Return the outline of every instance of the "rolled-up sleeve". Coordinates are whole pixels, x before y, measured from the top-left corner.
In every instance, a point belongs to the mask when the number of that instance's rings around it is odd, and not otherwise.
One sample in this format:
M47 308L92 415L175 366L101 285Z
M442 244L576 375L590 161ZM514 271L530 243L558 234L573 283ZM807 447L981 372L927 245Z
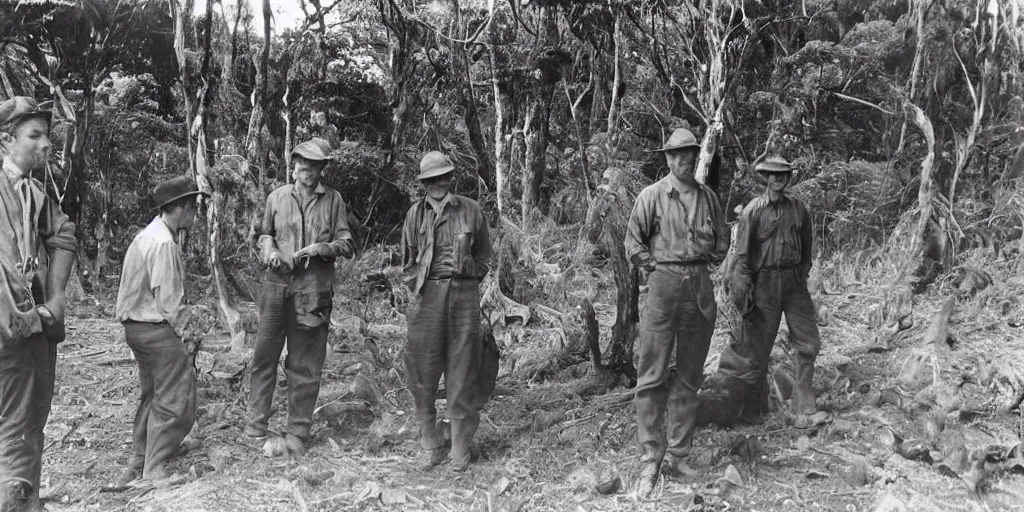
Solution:
M178 247L173 243L163 243L154 247L152 257L148 259L150 280L149 285L153 292L157 308L160 313L180 336L184 335L184 319L182 313L182 303L184 296L183 280L184 272Z
M492 258L492 248L486 220L483 214L482 210L479 206L475 208L474 219L476 226L474 237L473 251L473 255L479 279L483 279L489 272Z
M39 235L42 243L47 253L51 253L55 250L63 250L71 252L77 252L78 243L75 234L75 225L55 201L46 198L42 209Z
M652 203L654 199L646 189L638 195L635 205L630 214L626 230L625 245L626 257L635 265L640 266L653 258L650 251L650 237L652 229Z
M403 268L407 269L416 264L418 253L418 232L419 226L417 213L420 209L419 203L412 206L407 213L402 232L402 246Z
M342 257L351 257L354 253L354 246L350 228L348 221L348 215L347 208L344 201L339 193L335 191L332 201L332 208L331 217L333 222L332 239L330 243L334 250L334 255Z

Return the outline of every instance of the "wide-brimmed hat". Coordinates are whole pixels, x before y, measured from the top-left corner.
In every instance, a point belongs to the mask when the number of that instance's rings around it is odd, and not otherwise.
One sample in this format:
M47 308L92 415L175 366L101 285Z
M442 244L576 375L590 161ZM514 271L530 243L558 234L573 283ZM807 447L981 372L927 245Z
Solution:
M25 96L16 96L0 102L0 131L8 131L24 119L28 117L44 117L49 124L51 116L51 108L52 102L37 103L35 99Z
M650 150L649 152L664 152L687 149L698 149L700 145L693 133L687 129L679 128L674 130L661 149Z
M155 186L153 193L153 200L158 210L168 204L185 197L200 195L209 196L210 194L200 191L195 181L187 176L180 176L163 181Z
M762 173L790 173L794 171L795 167L791 163L781 156L771 156L760 162L755 167L755 171Z
M326 140L315 136L314 138L299 144L291 151L291 156L297 155L302 157L307 160L314 161L324 161L330 159L331 148L330 143Z
M420 173L417 177L417 181L444 175L454 170L454 165L451 159L444 154L438 151L431 151L424 155L420 163Z

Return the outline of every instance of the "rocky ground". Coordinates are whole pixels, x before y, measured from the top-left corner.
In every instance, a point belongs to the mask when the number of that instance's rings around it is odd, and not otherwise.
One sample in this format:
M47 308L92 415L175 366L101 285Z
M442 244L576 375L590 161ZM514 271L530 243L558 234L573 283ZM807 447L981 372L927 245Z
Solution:
M504 338L506 356L496 395L485 411L478 438L483 458L462 475L443 465L429 473L416 470L410 398L403 389L400 353L405 324L383 295L341 300L310 450L302 458L266 456L262 447L241 435L245 383L242 358L230 355L226 335L210 337L199 360L201 409L192 449L171 465L177 476L172 487L105 492L127 462L131 422L138 399L137 370L120 328L95 301L78 304L58 362L57 391L47 433L42 493L50 510L238 511L397 510L877 510L1024 510L1024 461L1020 410L1008 407L1022 388L1014 376L1024 368L1020 326L1024 311L1018 297L1024 286L1010 262L984 262L995 283L983 289L958 292L963 283L941 282L913 300L913 313L887 331L884 262L830 260L814 273L824 342L815 381L820 407L832 414L830 423L802 432L786 424L784 384L773 391L773 411L762 424L699 430L692 462L703 474L697 482L663 480L649 499L638 499L631 491L639 467L630 390L621 386L599 395L587 395L590 363L562 360L560 372L526 372L526 355L553 353L550 326L519 326L519 335ZM930 323L950 295L953 309L944 337ZM602 330L606 335L614 308L606 296L595 301ZM781 347L772 365L784 383L785 357ZM714 355L727 337L724 324L716 333ZM712 355L707 372L717 365Z

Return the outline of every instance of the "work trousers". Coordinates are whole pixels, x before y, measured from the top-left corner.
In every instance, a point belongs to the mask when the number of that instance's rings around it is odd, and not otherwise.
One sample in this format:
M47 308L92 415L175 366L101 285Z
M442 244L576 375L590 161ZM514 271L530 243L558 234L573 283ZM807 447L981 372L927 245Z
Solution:
M327 320L330 316L330 293L325 291L326 299L313 316L309 315L309 305L300 304L296 309L296 293L289 291L287 284L265 281L262 287L259 300L259 319L257 337L251 364L250 383L249 425L259 431L266 431L272 414L273 397L277 382L277 369L281 354L287 342L288 351L285 362L287 385L288 418L286 432L304 440L309 438L313 415L320 388L322 371L326 355L328 328ZM311 327L308 321L303 320L302 316L321 318L322 324ZM309 294L298 294L303 297Z
M474 279L427 279L419 294L412 298L407 310L408 339L405 357L408 387L413 395L420 428L421 446L425 449L439 449L444 442L443 431L437 427L436 395L442 373L445 379L447 409L451 425L451 457L453 461L469 460L471 443L479 424L479 413L491 394L485 390L493 390L493 382L483 382L495 378L482 371L485 357L480 327L480 298L478 281Z
M138 363L141 388L141 399L134 419L131 457L128 468L141 472L144 479L148 478L153 471L162 469L162 465L175 455L182 441L191 430L195 422L197 403L196 374L183 341L168 323L124 322L126 340Z
M703 379L703 368L710 344L717 312L712 283L706 265L686 265L680 266L659 264L648 280L649 286L646 308L641 322L638 376L634 401L637 413L638 438L643 451L641 461L659 463L667 452L676 457L684 457L689 454L696 425L697 394ZM676 371L673 375L669 370L669 363L675 350ZM664 427L667 412L667 436Z
M808 414L815 412L815 398L812 386L815 359L820 349L820 335L816 320L814 306L800 268L763 270L755 274L752 279L754 308L743 316L741 332L721 354L718 373L741 380L745 388L744 395L762 395L770 356L784 313L789 329L789 347L794 369L794 386L792 404L794 412ZM734 401L744 399L735 396Z
M55 379L56 345L50 342L41 334L36 334L11 349L0 349L0 484L8 484L14 481L26 482L32 486L32 499L38 501L44 443L44 428L50 412ZM7 504L0 502L0 510Z

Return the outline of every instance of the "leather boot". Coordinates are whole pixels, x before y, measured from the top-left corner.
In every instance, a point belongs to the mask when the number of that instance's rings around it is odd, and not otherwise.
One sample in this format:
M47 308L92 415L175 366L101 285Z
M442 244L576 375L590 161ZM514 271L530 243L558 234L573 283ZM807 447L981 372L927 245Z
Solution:
M18 481L10 481L0 484L0 512L30 512L30 503L33 492L32 486L28 483L24 481L16 480Z

